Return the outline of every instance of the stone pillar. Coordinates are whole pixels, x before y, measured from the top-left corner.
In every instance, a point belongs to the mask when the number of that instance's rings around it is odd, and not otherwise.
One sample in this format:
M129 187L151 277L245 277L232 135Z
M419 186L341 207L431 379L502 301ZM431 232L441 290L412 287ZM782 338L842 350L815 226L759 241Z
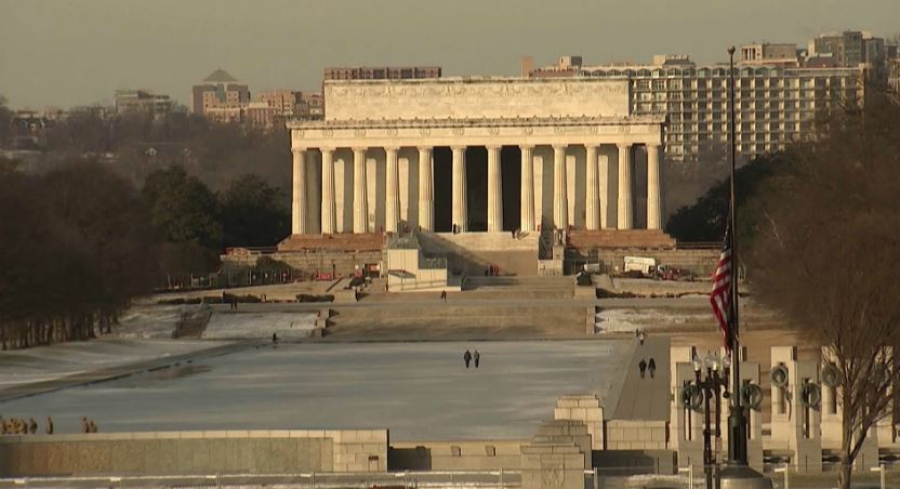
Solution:
M452 224L456 224L458 232L464 232L468 230L467 200L465 146L456 146L452 148L452 206Z
M331 234L335 232L336 228L335 203L335 194L333 152L333 148L320 148L322 156L322 198L321 219L322 223L321 230L322 234Z
M487 210L488 232L498 232L503 230L502 188L502 184L500 160L500 153L501 147L497 146L487 146L488 156L488 189Z
M292 234L306 234L306 169L305 160L306 150L302 148L293 148L292 153L293 157L292 174Z
M568 225L567 177L566 166L566 145L553 145L554 155L554 225L559 229L566 230Z
M422 231L433 231L433 175L432 148L428 147L419 147L419 226Z
M386 189L385 218L385 232L394 233L398 232L400 211L399 194L399 184L398 147L386 147Z
M596 230L600 229L600 218L599 185L597 171L598 165L597 150L597 146L589 143L586 147L586 206L585 204L586 219L585 226L587 230Z
M609 229L609 206L610 202L609 167L609 154L599 154L599 175L600 223L601 229Z
M647 229L656 230L661 229L662 210L661 201L660 172L660 163L659 159L660 151L660 146L655 144L647 144L647 150L648 158L647 163L648 167L647 172L648 185L647 208Z
M366 148L353 148L354 170L354 205L353 232L359 234L368 232L368 210L367 191L368 187L367 182Z
M631 145L626 143L620 143L618 146L618 208L617 223L618 229L623 230L632 229L633 216L632 213L632 179L631 156Z
M522 167L521 172L521 219L520 230L523 232L531 232L535 230L534 179L533 146L525 145L520 146Z

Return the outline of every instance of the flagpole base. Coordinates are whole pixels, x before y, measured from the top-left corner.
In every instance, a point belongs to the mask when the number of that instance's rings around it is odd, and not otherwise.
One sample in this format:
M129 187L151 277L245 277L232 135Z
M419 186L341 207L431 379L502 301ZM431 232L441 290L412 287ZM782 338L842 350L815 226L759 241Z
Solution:
M762 474L746 465L726 465L721 469L720 476L720 485L721 489L773 489L773 485L771 481Z

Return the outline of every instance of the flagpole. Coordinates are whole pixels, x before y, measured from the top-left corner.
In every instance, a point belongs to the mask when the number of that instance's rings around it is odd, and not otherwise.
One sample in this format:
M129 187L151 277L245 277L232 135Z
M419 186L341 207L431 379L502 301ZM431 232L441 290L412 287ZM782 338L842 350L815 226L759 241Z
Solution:
M732 388L729 419L729 463L735 465L748 465L747 448L747 426L742 399L741 361L743 361L739 336L739 262L737 250L736 192L735 173L736 164L735 97L734 54L736 49L732 46L728 48L730 71L729 69L730 87L729 95L730 103L730 119L729 123L730 143L730 213L729 217L731 229L730 238L732 277L731 281L730 314L731 319L729 345L732 352Z

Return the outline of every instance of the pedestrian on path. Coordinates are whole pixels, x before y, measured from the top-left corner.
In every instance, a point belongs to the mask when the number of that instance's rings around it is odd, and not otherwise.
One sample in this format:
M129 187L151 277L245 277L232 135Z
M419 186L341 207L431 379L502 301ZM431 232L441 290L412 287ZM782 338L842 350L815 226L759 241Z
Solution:
M446 291L442 291L440 297L442 301L446 303L447 301L447 293Z
M647 367L647 362L643 358L639 363L638 365L640 373L640 376L642 379L645 378L645 374Z
M648 368L650 375L651 378L655 378L656 363L655 362L654 358L651 357L648 364Z
M639 341L641 346L645 345L644 344L645 339L645 335L644 331L640 331L639 334Z
M278 341L277 333L274 333L273 331L272 339L272 343L275 345L277 345Z
M479 368L480 360L480 352L479 354L478 350L475 350L473 358L474 358L474 365L476 369Z
M36 434L38 429L38 425L34 418L32 417L29 422L28 429L29 433L32 434Z
M47 434L52 435L54 431L54 427L52 419L50 416L47 416L47 424L45 429Z
M467 369L469 368L471 360L472 360L472 355L470 351L466 350L463 357Z

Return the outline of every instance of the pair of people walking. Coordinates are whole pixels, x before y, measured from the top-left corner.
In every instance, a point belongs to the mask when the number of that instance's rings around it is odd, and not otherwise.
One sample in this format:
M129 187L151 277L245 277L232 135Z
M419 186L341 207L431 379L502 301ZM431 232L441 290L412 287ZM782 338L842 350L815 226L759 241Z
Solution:
M645 378L646 373L650 373L650 378L655 378L655 374L656 366L655 359L651 357L648 363L645 359L641 359L638 365L641 379Z
M464 361L467 369L470 367L470 363L474 361L474 368L479 368L480 360L480 353L476 349L473 354L467 349L463 356Z

